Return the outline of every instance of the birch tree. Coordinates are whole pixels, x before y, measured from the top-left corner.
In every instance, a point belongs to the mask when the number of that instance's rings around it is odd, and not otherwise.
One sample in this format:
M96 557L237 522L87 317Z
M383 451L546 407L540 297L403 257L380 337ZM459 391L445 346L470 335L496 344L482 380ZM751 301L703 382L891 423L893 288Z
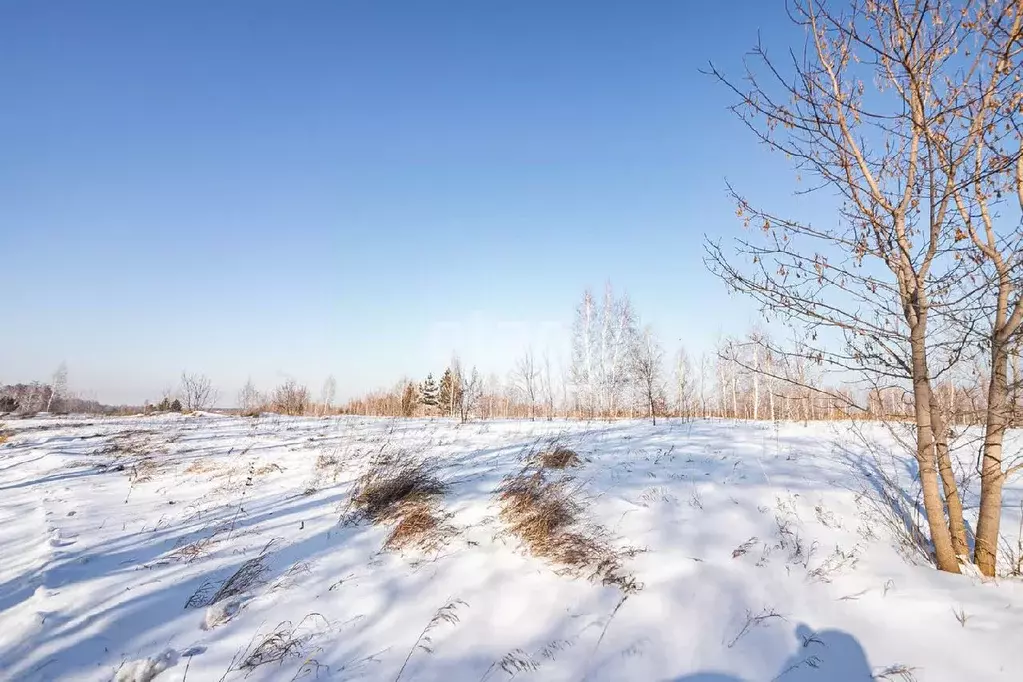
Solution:
M685 349L680 347L675 355L674 370L675 413L679 416L688 418L693 416L693 369L688 355Z
M61 362L53 375L51 382L51 390L48 397L45 409L46 412L50 412L55 400L58 407L67 398L67 390L68 370L65 362Z
M577 309L573 326L572 347L571 380L581 409L588 410L592 417L597 408L598 378L596 357L597 353L596 340L598 336L598 315L592 294L588 289L584 292L583 299Z
M336 392L336 381L333 375L328 375L324 382L321 392L320 400L321 410L321 414L329 414Z
M663 350L653 333L652 329L648 325L632 346L632 369L639 395L648 416L655 426L657 415L664 402L665 394L663 376Z
M531 348L527 348L517 360L513 373L513 383L522 398L528 405L529 417L531 421L535 420L535 415L539 386L539 371L536 364L535 357Z

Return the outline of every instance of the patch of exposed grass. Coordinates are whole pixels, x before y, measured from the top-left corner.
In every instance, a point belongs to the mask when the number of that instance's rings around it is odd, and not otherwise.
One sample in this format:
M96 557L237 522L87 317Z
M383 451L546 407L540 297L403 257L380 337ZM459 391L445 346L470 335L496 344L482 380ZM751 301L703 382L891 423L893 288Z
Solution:
M538 460L531 458L523 469L505 478L497 491L501 519L507 524L510 532L520 539L530 553L558 565L568 574L581 575L604 584L617 586L627 593L637 590L638 586L633 578L625 573L623 566L624 559L635 554L635 550L614 548L607 530L600 526L586 522L583 517L585 509L582 491L571 476L561 475L554 478L547 468L537 465Z
M403 504L419 501L428 501L445 493L445 485L436 474L435 469L421 460L414 458L403 459L389 456L379 458L373 462L369 471L359 479L353 501L355 508L370 520L386 520L393 516Z
M454 531L446 522L448 516L438 510L438 500L445 493L446 485L437 475L435 467L418 458L383 455L373 461L368 471L358 480L350 503L353 511L348 518L348 523L366 519L375 524L393 523L393 528L384 545L387 549L401 549L412 546L427 550L437 549Z
M420 501L401 503L397 516L398 520L384 544L386 549L402 549L413 547L428 551L437 550L455 531L445 522L449 517L445 514L441 514L432 503Z
M542 452L537 455L538 462L543 468L560 470L581 465L581 460L576 452L564 446L557 445L552 448Z
M263 476L275 471L279 473L283 473L283 468L276 463L270 463L255 468L253 473L257 476Z

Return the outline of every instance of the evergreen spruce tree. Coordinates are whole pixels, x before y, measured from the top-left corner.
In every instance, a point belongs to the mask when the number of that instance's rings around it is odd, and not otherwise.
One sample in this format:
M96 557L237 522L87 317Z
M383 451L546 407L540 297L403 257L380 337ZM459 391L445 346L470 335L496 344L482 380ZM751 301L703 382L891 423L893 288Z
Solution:
M427 377L422 384L419 391L419 401L422 405L432 407L438 405L438 387L431 373Z
M176 412L182 412L182 406L180 400L176 399L170 404L170 410Z

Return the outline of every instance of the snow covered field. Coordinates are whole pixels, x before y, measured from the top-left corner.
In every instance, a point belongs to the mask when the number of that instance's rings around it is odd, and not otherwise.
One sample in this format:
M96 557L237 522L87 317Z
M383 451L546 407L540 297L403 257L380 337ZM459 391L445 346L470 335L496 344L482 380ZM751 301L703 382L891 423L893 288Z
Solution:
M790 680L1020 680L1023 672L1023 582L941 574L916 562L896 538L898 525L879 503L883 477L873 454L847 424L671 423L490 422L459 426L449 421L168 415L109 419L64 418L7 421L9 441L0 446L0 676L5 680L268 680L653 680L699 682ZM616 546L641 549L622 564L641 589L627 594L528 555L500 516L494 492L525 456L555 440L579 453L584 463L572 471L587 521L604 527ZM382 549L391 527L346 521L354 483L380 452L435 461L447 486L440 503L454 531L436 551ZM885 475L909 484L913 469L880 426L865 426L866 440L878 443ZM1004 534L1012 547L1017 543L1021 489L1018 482L1007 489Z

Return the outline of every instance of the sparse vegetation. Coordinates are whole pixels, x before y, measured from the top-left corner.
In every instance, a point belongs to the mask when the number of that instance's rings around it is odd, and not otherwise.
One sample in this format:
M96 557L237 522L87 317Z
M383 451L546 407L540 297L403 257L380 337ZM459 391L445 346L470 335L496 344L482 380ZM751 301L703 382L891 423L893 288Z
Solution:
M507 524L509 532L519 539L532 555L548 560L569 573L583 576L610 585L615 585L628 593L639 588L635 580L624 572L623 560L635 551L614 548L609 532L601 527L584 521L583 491L571 476L560 474L555 476L543 464L542 454L538 459L527 455L527 462L521 470L504 478L497 492L501 519ZM566 460L560 456L556 461L560 463Z
M582 463L576 452L564 446L559 445L555 445L551 448L543 451L538 455L540 466L545 469L564 469L578 466Z
M463 601L457 599L447 603L436 611L411 648L395 678L395 682L399 682L412 656L416 650L422 650L429 654L433 653L431 632L442 624L455 625L459 622L458 609L469 606Z
M383 545L389 549L400 549L414 546L426 550L433 550L443 544L453 531L446 523L447 515L440 511L438 502L446 490L446 484L438 477L435 466L415 457L396 454L379 454L371 464L370 468L357 482L351 501L351 511L346 520L352 522L364 518L373 523L391 523L394 527Z

